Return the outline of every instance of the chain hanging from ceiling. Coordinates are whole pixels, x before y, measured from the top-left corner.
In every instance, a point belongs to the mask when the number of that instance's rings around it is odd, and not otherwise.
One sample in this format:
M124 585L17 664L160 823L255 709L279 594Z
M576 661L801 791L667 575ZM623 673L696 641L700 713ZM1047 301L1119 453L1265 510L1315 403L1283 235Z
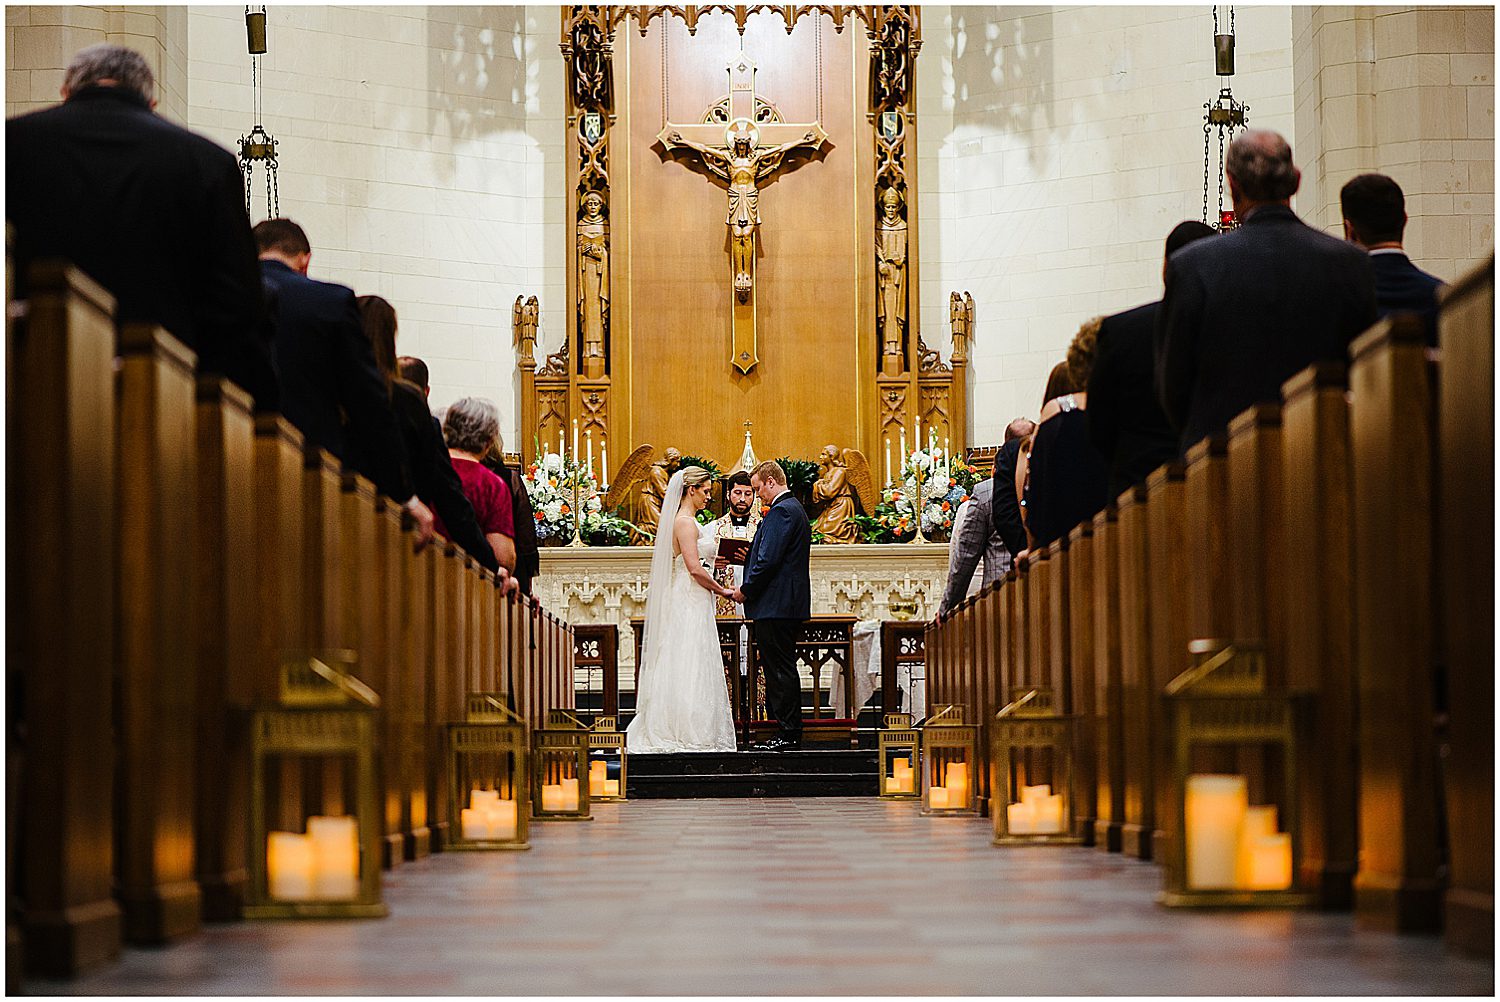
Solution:
M264 164L266 180L266 204L267 218L280 218L277 149L277 140L265 131L263 124L263 104L260 59L267 51L267 8L263 5L258 7L246 6L245 11L248 51L251 58L251 76L255 123L249 135L241 137L239 159L245 182L246 211L253 219L252 192L254 166L257 161Z
M1224 206L1225 186L1224 165L1226 146L1233 140L1236 130L1244 128L1248 120L1249 105L1236 101L1232 94L1229 79L1235 72L1234 56L1235 40L1235 8L1227 5L1227 32L1221 31L1220 6L1212 7L1216 73L1220 79L1220 91L1215 100L1204 105L1204 175L1202 221L1224 232L1235 228L1237 224L1232 208L1226 213ZM1209 218L1209 201L1213 178L1217 175L1217 214L1212 223ZM1212 149L1215 136L1217 140L1217 161L1213 159Z

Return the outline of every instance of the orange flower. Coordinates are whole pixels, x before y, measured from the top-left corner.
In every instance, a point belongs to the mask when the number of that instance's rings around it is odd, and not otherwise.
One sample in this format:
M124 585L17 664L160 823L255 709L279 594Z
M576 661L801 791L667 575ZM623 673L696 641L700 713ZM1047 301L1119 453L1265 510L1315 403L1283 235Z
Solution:
M545 520L545 516L543 512L539 511L534 512L534 517L537 522L541 522Z
M567 515L570 514L570 509L567 504L563 504L560 509L560 513L563 515Z
M553 487L557 487L557 479L554 477L549 479L549 485Z
M944 512L950 510L950 504L947 500L943 501L941 507Z

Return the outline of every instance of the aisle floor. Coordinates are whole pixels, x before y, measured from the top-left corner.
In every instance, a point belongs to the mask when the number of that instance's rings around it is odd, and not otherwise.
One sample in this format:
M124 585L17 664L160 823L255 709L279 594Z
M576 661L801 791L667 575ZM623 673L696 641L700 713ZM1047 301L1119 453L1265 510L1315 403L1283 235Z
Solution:
M867 799L637 801L596 807L592 823L536 825L529 853L439 854L386 875L390 918L360 922L244 923L216 926L169 948L127 950L120 964L73 982L27 982L32 992L67 994L878 995L1193 994L1493 994L1494 965L1447 954L1438 938L1357 932L1349 915L1270 913L1184 914L1154 905L1160 872L1153 866L1084 848L996 849L982 820L922 819L914 806Z

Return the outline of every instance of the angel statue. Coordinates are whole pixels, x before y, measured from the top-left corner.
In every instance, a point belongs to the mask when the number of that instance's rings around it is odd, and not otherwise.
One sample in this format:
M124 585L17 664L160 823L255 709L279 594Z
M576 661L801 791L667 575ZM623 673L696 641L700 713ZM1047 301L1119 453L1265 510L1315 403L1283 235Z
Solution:
M677 448L666 448L662 459L654 463L650 460L655 449L647 443L634 450L616 473L605 501L607 510L615 510L634 497L638 503L638 516L635 521L639 537L648 540L653 537L660 519L662 503L672 474L681 464L681 454Z
M854 517L857 511L869 512L874 510L878 499L867 461L862 453L853 449L839 450L835 445L827 445L819 456L820 477L813 486L812 497L815 505L821 505L812 530L822 535L823 541L833 543L856 543L860 541L860 532Z
M752 267L756 234L761 221L758 212L758 182L778 169L787 153L797 148L818 149L826 139L826 134L817 124L793 141L763 148L757 145L757 132L747 124L730 130L728 147L715 147L687 139L677 130L666 135L666 146L683 146L699 153L705 168L728 183L728 213L726 219L732 238L732 266L734 291L740 302L747 302L752 285Z

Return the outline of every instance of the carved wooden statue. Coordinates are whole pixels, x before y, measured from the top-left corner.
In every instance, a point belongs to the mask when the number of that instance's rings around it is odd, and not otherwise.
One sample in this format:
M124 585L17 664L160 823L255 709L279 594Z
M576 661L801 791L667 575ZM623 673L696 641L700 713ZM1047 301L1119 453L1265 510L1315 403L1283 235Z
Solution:
M535 363L534 353L535 349L535 328L530 329L529 336L524 320L524 298L518 295L513 305L513 343L516 353L518 366L523 369L534 369Z
M602 194L592 191L584 196L577 231L578 272L577 281L577 318L585 376L597 379L604 374L605 341L609 320L609 258L606 228L603 212L605 204Z
M654 536L661 517L661 508L671 476L681 464L681 455L678 449L669 447L665 451L662 459L650 467L640 492L641 510L637 525L645 534Z
M824 542L845 544L860 542L860 528L853 518L858 511L871 511L878 502L866 460L862 453L852 449L841 450L828 444L819 456L820 477L814 484L812 493L813 501L819 512L813 526L813 531L822 534Z
M877 258L877 321L882 343L883 370L887 376L901 375L907 319L907 223L900 215L902 197L895 187L886 187L880 196L881 214L877 224L876 244Z

